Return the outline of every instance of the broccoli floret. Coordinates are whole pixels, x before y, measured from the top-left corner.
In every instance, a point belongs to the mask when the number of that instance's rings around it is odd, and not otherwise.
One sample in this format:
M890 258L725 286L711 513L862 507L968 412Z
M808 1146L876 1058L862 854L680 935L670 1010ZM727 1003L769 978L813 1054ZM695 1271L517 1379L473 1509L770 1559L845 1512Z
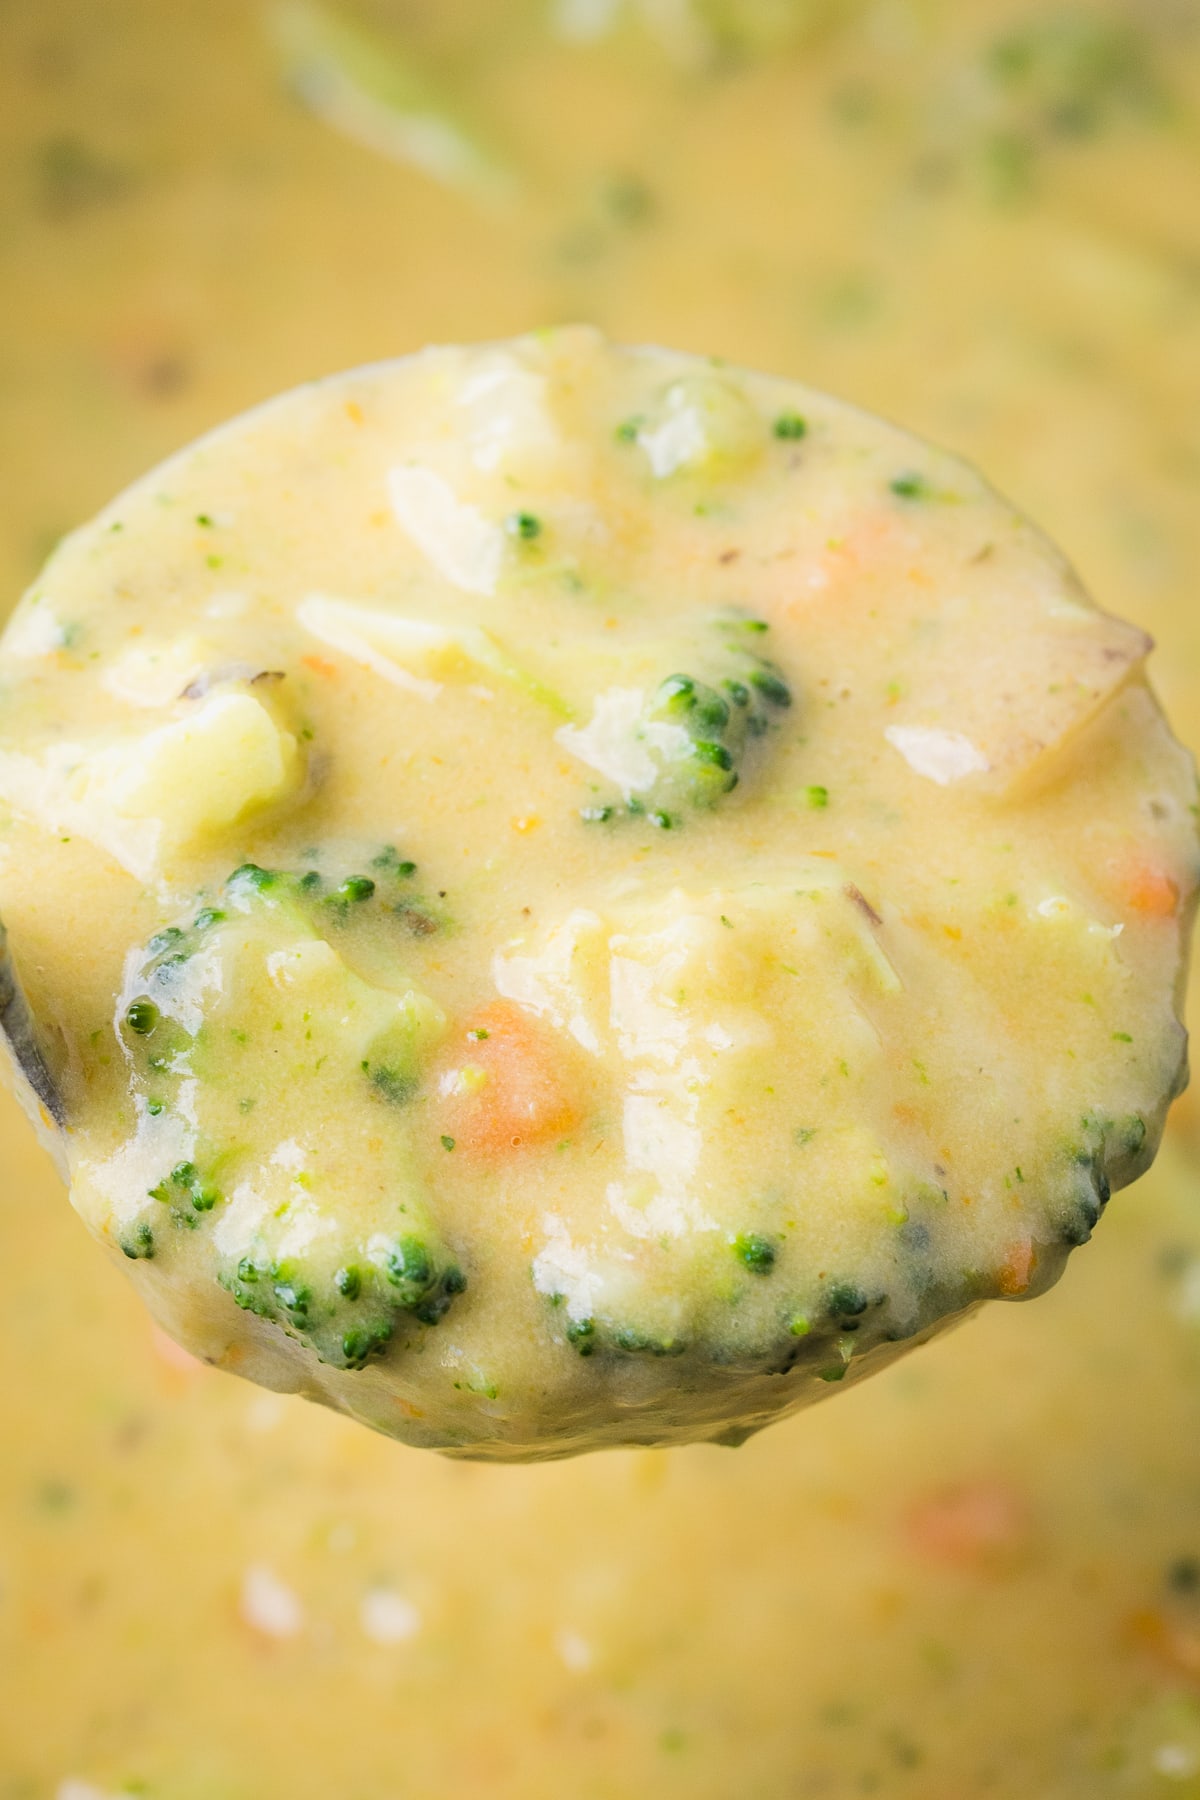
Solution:
M405 1322L435 1327L466 1287L466 1278L411 1193L402 1204L406 1224L400 1231L370 1233L363 1242L340 1232L301 1253L287 1252L288 1215L259 1222L241 1255L216 1254L215 1277L239 1307L269 1321L308 1346L323 1363L356 1370L398 1337ZM125 1226L118 1242L129 1259L153 1259L165 1228L201 1231L227 1199L213 1178L190 1161L176 1164L149 1193L147 1215Z
M885 1294L870 1296L851 1282L815 1283L802 1303L792 1288L782 1287L767 1300L763 1279L776 1273L776 1250L768 1239L749 1233L731 1243L733 1255L753 1281L710 1281L706 1306L701 1289L690 1319L672 1326L651 1319L655 1303L647 1298L646 1317L636 1320L628 1316L629 1299L622 1310L602 1311L567 1321L560 1335L580 1357L687 1357L702 1364L785 1373L801 1360L829 1362L832 1341L843 1344L846 1363L867 1314L878 1314L878 1327L868 1334L872 1340L899 1335L888 1330ZM563 1294L547 1296L555 1313L564 1307ZM762 1305L750 1305L754 1288L764 1300Z
M122 1234L119 1241L123 1254L131 1260L151 1260L155 1254L155 1243L153 1229L149 1223L143 1221L137 1224L130 1230Z
M295 910L296 916L317 930L375 920L393 921L404 931L414 936L427 936L447 927L445 909L429 901L413 883L419 868L389 844L369 858L370 875L364 870L327 874L314 867L301 871L266 869L250 862L235 870L226 884L226 893L233 902L247 908L256 900Z
M370 859L371 874L276 870L245 863L229 877L219 897L155 933L132 969L115 1024L131 1070L140 1161L161 1166L141 1205L122 1216L117 1242L130 1260L194 1260L244 1309L273 1324L340 1369L357 1369L401 1337L401 1327L435 1326L467 1284L457 1261L442 1241L411 1169L404 1111L419 1091L425 1058L445 1024L439 1011L419 990L373 987L350 968L333 947L370 912L384 925L419 900L412 889L416 868L390 847ZM362 1131L392 1139L392 1179L366 1208L351 1176L307 1149L271 1113L281 1071L302 1112L318 1123L330 1108L363 1108Z
M640 817L660 829L674 828L690 811L711 808L740 783L753 743L764 737L793 703L792 689L783 671L762 652L769 628L765 620L734 614L716 621L709 644L700 652L698 672L674 673L663 680L649 697L634 728L635 741L656 769L652 780L639 784L622 806L608 801L581 808L581 818L588 824L605 823L624 817Z
M169 1209L170 1215L175 1224L194 1229L198 1221L196 1216L212 1212L223 1196L215 1181L202 1176L193 1161L184 1160L177 1163L149 1192L149 1197Z
M946 1190L918 1168L895 1172L896 1191L889 1207L895 1230L883 1257L872 1251L869 1264L818 1271L805 1266L785 1237L751 1229L726 1238L693 1239L689 1248L662 1242L654 1268L639 1280L598 1241L587 1253L585 1286L572 1290L569 1280L551 1290L534 1268L534 1280L548 1303L546 1322L550 1337L583 1358L679 1357L681 1391L723 1369L731 1379L747 1375L784 1376L795 1370L827 1382L841 1382L868 1356L890 1354L888 1347L913 1339L983 1300L1031 1295L1053 1284L1071 1247L1087 1240L1121 1174L1147 1154L1148 1129L1140 1114L1116 1120L1087 1115L1074 1142L1064 1144L1044 1180L1057 1197L1053 1232L1024 1245L1028 1262L1014 1283L1010 1242L997 1248L995 1262L966 1267L954 1255L952 1214Z
M249 1253L219 1270L217 1278L239 1307L277 1325L311 1349L322 1362L344 1369L361 1369L395 1339L407 1321L435 1327L467 1285L464 1274L431 1235L406 1232L391 1238L376 1237L341 1260L327 1252L319 1264L312 1256L271 1257L268 1253Z
M647 807L711 806L738 784L747 746L768 731L774 718L793 704L790 686L777 666L758 652L768 628L766 622L748 617L722 620L718 626L721 653L710 682L691 674L674 674L662 682L646 707L642 736L659 766L659 776L650 792L642 797Z
M729 1370L786 1373L800 1360L828 1359L831 1340L857 1328L857 1321L846 1323L833 1308L815 1301L803 1312L794 1299L777 1301L764 1313L739 1307L740 1295L723 1293L717 1309L700 1306L687 1322L674 1328L600 1311L580 1319L569 1319L561 1329L561 1338L579 1357L617 1359L629 1357L679 1358L707 1368L726 1366ZM550 1296L552 1307L561 1311L563 1296ZM771 1271L750 1269L757 1276Z
M244 906L259 898L273 905L294 906L309 923L320 926L376 915L396 913L413 905L418 896L410 884L417 873L417 863L401 858L394 846L386 846L369 858L370 875L365 870L326 874L316 867L299 870L266 869L250 862L233 871L225 886L230 898Z
M600 1351L623 1356L638 1355L660 1358L685 1355L689 1348L687 1340L681 1336L640 1329L628 1324L619 1324L590 1317L569 1323L565 1330L566 1341L582 1357L591 1357Z
M1054 1216L1063 1244L1070 1248L1081 1246L1090 1238L1107 1205L1113 1190L1129 1184L1148 1167L1157 1149L1158 1137L1149 1132L1145 1118L1138 1112L1118 1118L1091 1111L1081 1118L1077 1136L1062 1147L1061 1156L1066 1172L1058 1185L1061 1196Z
M890 1347L912 1339L981 1301L1013 1294L1005 1267L965 1268L946 1257L945 1194L930 1183L908 1182L888 1261L867 1269L819 1272L796 1262L786 1241L752 1230L664 1261L644 1288L597 1248L589 1270L586 1312L578 1306L582 1295L543 1289L548 1334L574 1355L603 1362L629 1358L680 1358L680 1392L713 1379L800 1374L832 1384L844 1380L867 1358L891 1355ZM1040 1291L1057 1277L1071 1244L1086 1237L1108 1192L1103 1155L1086 1149L1064 1158L1064 1190L1076 1197L1065 1202L1060 1242L1037 1245L1037 1276L1020 1291ZM1136 1125L1126 1121L1118 1134L1121 1145L1138 1135Z
M739 1261L753 1273L765 1276L773 1271L776 1260L776 1249L771 1240L757 1233L740 1234L734 1239L732 1248Z

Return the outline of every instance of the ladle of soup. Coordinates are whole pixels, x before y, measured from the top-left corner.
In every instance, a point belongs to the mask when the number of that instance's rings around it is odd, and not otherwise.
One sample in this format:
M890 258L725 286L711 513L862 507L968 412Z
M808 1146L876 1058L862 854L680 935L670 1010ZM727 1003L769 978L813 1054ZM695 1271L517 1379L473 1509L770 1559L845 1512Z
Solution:
M406 1442L473 1457L544 1459L606 1445L739 1440L876 1369L986 1300L1039 1294L1094 1228L1112 1190L1147 1167L1185 1067L1178 1003L1197 862L1193 772L1145 681L1146 636L1095 609L1056 550L964 463L860 411L791 382L661 350L623 350L574 327L495 346L434 350L306 386L222 428L145 478L59 548L0 641L0 795L8 811L0 900L9 935L2 1017L23 1089L62 1153L75 1205L176 1339L211 1363L330 1404Z

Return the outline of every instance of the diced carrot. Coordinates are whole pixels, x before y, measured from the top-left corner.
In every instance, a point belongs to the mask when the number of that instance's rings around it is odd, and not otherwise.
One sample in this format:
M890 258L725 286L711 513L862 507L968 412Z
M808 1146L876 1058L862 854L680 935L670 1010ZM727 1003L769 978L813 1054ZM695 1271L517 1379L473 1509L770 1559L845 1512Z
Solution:
M572 1129L577 1113L561 1073L562 1049L546 1029L513 1002L497 1000L466 1021L454 1045L453 1058L438 1084L443 1103L439 1127L458 1146L474 1151L501 1152L541 1144Z
M833 576L849 571L860 573L876 570L884 561L893 563L912 548L913 533L898 520L881 511L867 511L858 515L841 535L828 541L825 548L825 566Z
M311 654L306 654L300 659L303 666L316 673L326 678L336 677L338 671L336 665L328 660L319 656Z
M1013 1243L999 1271L998 1282L999 1292L1004 1295L1014 1296L1023 1293L1028 1289L1036 1263L1036 1252L1031 1238L1023 1237Z
M1200 1632L1195 1623L1172 1618L1157 1608L1146 1608L1132 1615L1126 1623L1127 1634L1134 1643L1149 1651L1162 1666L1173 1674L1200 1685Z
M1031 1529L1029 1509L1024 1497L1010 1484L995 1478L983 1478L937 1489L915 1503L905 1519L905 1534L912 1548L926 1560L970 1572L983 1573L997 1570L1017 1559L1028 1543Z
M843 530L827 538L819 548L801 554L793 564L779 558L773 597L769 592L762 599L767 612L776 609L795 618L825 608L832 599L843 607L859 589L864 604L870 600L883 580L892 588L905 581L927 584L928 576L912 559L921 546L909 522L880 509L861 510L846 519Z
M1180 894L1178 885L1165 871L1151 863L1140 861L1110 864L1116 894L1128 909L1147 917L1164 918L1174 917L1178 909Z

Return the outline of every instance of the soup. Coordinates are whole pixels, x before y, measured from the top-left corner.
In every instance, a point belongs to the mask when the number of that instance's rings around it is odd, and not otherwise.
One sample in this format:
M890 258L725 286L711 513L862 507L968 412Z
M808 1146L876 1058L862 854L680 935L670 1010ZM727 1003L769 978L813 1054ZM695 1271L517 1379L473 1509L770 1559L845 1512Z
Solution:
M405 1441L471 1455L548 1456L613 1444L743 1440L756 1427L884 1364L986 1297L1043 1291L1119 1185L1146 1167L1183 1074L1175 999L1194 863L1193 776L1141 679L1145 634L1093 611L1056 555L963 465L799 386L660 352L618 352L580 327L474 352L438 351L305 388L218 432L138 484L56 552L0 645L10 693L0 721L0 790L14 812L0 900L17 969L32 968L28 1074L62 1129L75 1203L99 1237L124 1255L160 1319L204 1361L327 1401ZM86 983L56 893L112 894L86 945Z

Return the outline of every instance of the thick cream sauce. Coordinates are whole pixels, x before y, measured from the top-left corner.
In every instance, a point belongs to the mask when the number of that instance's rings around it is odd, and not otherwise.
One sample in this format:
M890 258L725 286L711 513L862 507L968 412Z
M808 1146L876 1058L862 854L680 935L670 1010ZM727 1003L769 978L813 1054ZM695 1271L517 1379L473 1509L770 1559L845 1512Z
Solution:
M1059 1290L1032 1309L997 1309L858 1393L743 1448L615 1455L549 1470L489 1471L436 1463L157 1352L130 1291L96 1257L14 1112L5 1141L7 1448L0 1470L0 1794L319 1795L618 1793L649 1786L664 1794L1172 1794L1197 1790L1196 1269L1200 1253L1186 1096L1158 1170L1118 1204ZM1154 13L1152 49L1174 108L1110 92L1091 135L1047 130L979 72L1019 9L863 9L802 53L719 76L676 65L636 28L585 53L541 32L537 9L496 13L473 51L474 8L446 7L416 42L526 181L512 204L478 203L379 159L276 98L272 61L242 8L179 9L168 39L156 10L130 4L97 21L91 9L9 9L5 287L19 329L5 354L6 584L14 596L57 533L195 430L305 376L449 337L491 336L549 318L592 316L616 337L667 339L787 370L875 406L972 455L1070 549L1100 600L1158 635L1157 680L1184 731L1196 716L1195 479L1200 457L1188 385L1200 359L1200 306L1194 281L1196 52L1183 13ZM82 972L91 890L77 895Z

